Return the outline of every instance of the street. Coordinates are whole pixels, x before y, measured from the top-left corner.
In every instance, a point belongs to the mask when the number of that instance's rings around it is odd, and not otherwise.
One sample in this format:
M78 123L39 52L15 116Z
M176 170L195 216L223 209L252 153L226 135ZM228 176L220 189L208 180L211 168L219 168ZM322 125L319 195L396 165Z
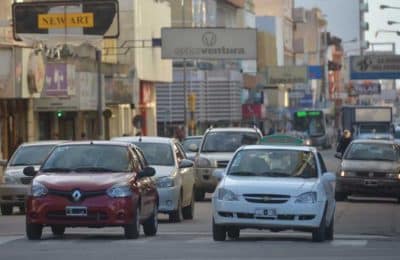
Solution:
M0 250L2 254L2 259L60 259L112 259L118 257L126 258L155 259L292 259L398 259L400 250L397 246L400 240L400 205L394 200L368 199L352 198L348 201L337 203L335 222L335 240L319 244L311 242L311 234L292 232L272 233L268 231L242 230L240 239L236 241L214 242L212 238L210 196L205 202L196 202L196 213L194 221L185 221L179 224L169 223L166 215L159 215L160 224L157 236L153 237L146 237L142 234L138 240L125 240L122 228L89 229L83 228L67 229L66 234L62 239L53 237L49 228L45 228L43 239L39 241L28 241L25 237L24 215L17 213L12 216L0 216ZM330 170L335 170L339 161L333 157L333 150L321 151Z

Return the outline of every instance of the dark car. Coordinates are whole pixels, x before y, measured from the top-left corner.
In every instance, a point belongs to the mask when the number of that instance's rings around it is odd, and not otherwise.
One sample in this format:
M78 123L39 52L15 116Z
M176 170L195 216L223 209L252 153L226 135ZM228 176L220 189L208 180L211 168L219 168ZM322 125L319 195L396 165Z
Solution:
M142 223L145 235L155 235L157 231L158 195L155 184L151 177L155 175L155 170L147 165L140 151L135 146L117 142L98 141L94 142L74 142L66 143L56 146L37 173L33 167L24 168L24 174L28 176L34 176L27 200L26 231L28 239L41 239L42 229L47 226L51 227L53 234L59 236L63 235L66 227L93 227L120 226L124 228L125 238L134 239L139 236L140 225Z
M394 141L382 140L365 140L359 139L352 142L347 148L343 156L336 182L336 200L341 201L345 199L350 195L370 195L382 197L396 197L400 200L400 148Z

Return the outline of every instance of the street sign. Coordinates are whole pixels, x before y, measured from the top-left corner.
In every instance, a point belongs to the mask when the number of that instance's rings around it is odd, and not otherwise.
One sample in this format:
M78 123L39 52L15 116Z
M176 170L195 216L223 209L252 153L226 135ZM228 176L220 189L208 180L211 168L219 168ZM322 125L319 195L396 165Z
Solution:
M308 66L270 66L267 68L266 77L267 85L288 84L303 83L307 83L308 81Z
M350 77L352 80L369 79L400 79L400 55L391 55L386 54L382 55L376 55L354 56L350 56Z
M93 13L66 13L68 14L60 13L54 14L38 14L38 29L50 29L71 28L90 28L94 27L94 17Z
M162 36L162 59L215 59L219 60L224 59L249 60L257 60L257 32L255 29L225 28L162 28L161 34Z

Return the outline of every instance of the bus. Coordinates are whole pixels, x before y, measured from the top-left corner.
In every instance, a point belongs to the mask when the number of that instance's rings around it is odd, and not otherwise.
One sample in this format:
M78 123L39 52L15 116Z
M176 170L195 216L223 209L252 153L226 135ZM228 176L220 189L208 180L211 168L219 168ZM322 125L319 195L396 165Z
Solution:
M333 144L334 140L333 134L333 130L328 123L327 118L323 110L296 110L293 115L293 121L292 125L293 129L300 137L304 139L304 144L311 146L327 148L331 148Z

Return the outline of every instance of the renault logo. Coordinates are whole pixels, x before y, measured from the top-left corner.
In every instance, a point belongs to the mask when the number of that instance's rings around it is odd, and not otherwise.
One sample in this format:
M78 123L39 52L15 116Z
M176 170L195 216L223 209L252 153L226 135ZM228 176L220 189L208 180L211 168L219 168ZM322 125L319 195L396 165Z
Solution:
M72 197L75 202L79 201L81 199L82 195L80 191L79 190L75 190L72 194Z
M215 33L213 32L205 32L202 37L203 44L209 47L211 47L215 45L217 41L217 37Z
M374 176L374 172L370 172L369 175L369 177L373 177Z

